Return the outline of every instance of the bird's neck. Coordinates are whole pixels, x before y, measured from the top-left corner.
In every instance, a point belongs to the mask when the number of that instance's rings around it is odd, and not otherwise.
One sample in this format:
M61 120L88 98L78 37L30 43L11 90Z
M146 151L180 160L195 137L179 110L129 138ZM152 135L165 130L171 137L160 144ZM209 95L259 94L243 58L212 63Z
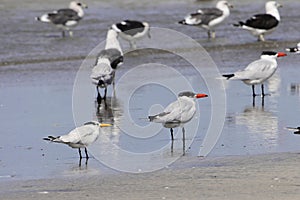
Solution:
M84 12L82 8L81 7L76 5L77 6L70 5L70 9L75 10L73 11L77 12L78 16L82 18L84 16Z
M266 60L275 64L277 63L277 61L275 57L272 57L263 55L262 54L261 59Z
M279 22L280 20L280 16L279 12L277 8L273 6L266 6L266 13L271 15L275 17Z
M228 17L230 14L230 8L229 10L228 6L227 6L221 5L223 6L219 6L215 7L217 8L223 12L223 16Z
M111 49L113 48L118 49L121 53L122 54L123 54L122 51L120 44L118 40L118 34L113 30L109 30L107 34L105 49Z

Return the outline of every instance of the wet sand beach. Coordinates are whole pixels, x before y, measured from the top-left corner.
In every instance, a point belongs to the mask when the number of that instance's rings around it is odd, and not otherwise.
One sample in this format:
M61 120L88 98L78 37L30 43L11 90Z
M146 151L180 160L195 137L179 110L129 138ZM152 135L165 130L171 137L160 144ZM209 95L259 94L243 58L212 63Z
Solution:
M299 169L298 164L300 160L300 154L290 153L284 153L280 154L276 154L236 157L214 158L205 159L201 158L183 158L178 161L176 165L153 173L129 174L124 173L111 175L98 175L88 176L82 175L52 179L33 180L21 181L10 181L6 183L0 183L1 194L1 198L10 200L21 199L27 200L32 199L38 199L42 200L53 199L143 199L206 199L210 200L229 199L277 199L298 200L300 195L299 188Z

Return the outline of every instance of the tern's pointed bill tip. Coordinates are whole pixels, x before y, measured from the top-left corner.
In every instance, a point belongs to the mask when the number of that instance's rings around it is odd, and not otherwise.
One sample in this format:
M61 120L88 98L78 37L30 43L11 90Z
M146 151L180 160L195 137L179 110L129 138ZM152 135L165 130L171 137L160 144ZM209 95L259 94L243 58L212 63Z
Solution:
M196 98L204 98L209 96L207 94L203 94L199 93L200 94L196 94Z
M105 124L103 123L98 125L101 127L109 127L113 125L109 124Z
M277 57L282 57L287 56L287 54L283 52L278 52L277 55Z

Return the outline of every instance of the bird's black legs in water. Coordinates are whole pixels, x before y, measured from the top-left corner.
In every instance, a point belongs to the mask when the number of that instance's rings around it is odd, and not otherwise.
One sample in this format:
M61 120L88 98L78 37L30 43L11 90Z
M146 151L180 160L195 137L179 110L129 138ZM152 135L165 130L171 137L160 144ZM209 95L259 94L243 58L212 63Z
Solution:
M97 103L100 104L101 104L102 100L106 100L107 92L107 87L105 87L104 94L104 95L102 98L99 90L99 86L97 86Z
M86 160L85 164L87 165L88 163L89 156L88 155L87 148L85 148Z
M170 128L171 136L171 140L174 141L173 130L173 128Z
M66 31L62 30L62 35L63 39L65 36L65 32Z
M101 95L99 91L99 86L97 86L97 100L98 104L101 104L102 99Z
M266 95L264 92L264 86L262 83L261 88L261 93L262 91L261 98L261 104L263 108L264 106L264 98ZM256 95L254 89L254 85L252 85L253 97L253 101L252 104L254 108L255 106L255 99Z
M256 94L255 93L255 87L256 86L252 85L252 94L255 99Z
M182 127L182 131L183 135L182 139L183 141L183 155L185 155L185 131L184 127Z
M81 149L79 148L78 147L79 155L80 159L82 159Z
M81 167L81 163L83 156L82 158L81 150L79 147L78 150L80 159L79 160L79 167ZM85 150L86 160L85 164L87 165L89 157L88 154L86 147Z
M88 152L87 153L87 148L85 148L86 159L89 159Z
M171 155L173 155L173 152L174 140L171 140Z

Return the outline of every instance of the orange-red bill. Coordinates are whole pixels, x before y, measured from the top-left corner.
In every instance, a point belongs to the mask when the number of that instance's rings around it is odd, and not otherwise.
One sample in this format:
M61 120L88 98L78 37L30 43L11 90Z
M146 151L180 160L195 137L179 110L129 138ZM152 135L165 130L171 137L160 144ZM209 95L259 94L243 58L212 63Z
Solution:
M287 54L282 52L278 52L277 55L277 57L282 57L287 56Z
M201 98L208 97L208 95L204 94L199 94L201 93L197 94L196 93L196 98Z

